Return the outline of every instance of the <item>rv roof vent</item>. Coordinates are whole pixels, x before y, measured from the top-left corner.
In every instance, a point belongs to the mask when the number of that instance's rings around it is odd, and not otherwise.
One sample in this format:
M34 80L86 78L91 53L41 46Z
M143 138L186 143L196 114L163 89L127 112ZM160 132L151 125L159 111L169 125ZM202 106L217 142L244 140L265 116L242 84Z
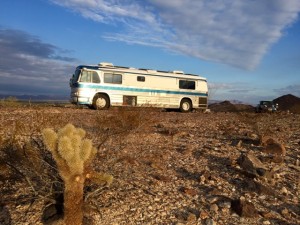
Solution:
M102 62L98 64L99 66L106 67L111 67L115 66L111 63L107 62Z
M182 71L175 70L171 72L175 73L173 74L184 74L184 72Z
M147 72L150 73L156 73L158 71L155 70L147 69Z

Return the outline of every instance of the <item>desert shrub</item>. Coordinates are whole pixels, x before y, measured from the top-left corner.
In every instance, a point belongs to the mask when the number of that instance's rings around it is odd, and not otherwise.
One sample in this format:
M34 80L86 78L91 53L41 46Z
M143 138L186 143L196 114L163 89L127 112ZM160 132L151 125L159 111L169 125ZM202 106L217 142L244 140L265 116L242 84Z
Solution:
M0 101L0 105L6 107L4 106L9 107L15 107L20 105L20 104L19 100L15 97L14 96L10 96L6 98L5 98Z
M54 114L48 114L42 110L31 110L23 112L21 118L13 115L13 111L11 114L1 115L7 119L2 120L0 124L0 128L1 134L0 132L1 139L11 142L20 142L24 143L30 139L39 137L41 130L45 128L50 126L56 128L61 127L61 123L65 123L66 119L65 117L58 116Z
M55 173L56 169L55 164L50 155L46 150L40 138L31 139L30 141L25 141L19 136L15 135L1 140L0 155L0 161L1 173L0 177L1 181L6 181L11 184L16 182L23 183L24 193L21 199L1 199L8 201L25 201L29 199L33 201L38 200L55 201L55 194L62 191L62 183L60 178Z
M115 141L121 141L126 139L125 137L130 134L141 131L145 131L145 129L149 124L154 123L155 119L152 115L153 108L133 108L119 107L121 108L116 108L114 112L110 114L103 114L101 110L96 118L95 132L97 133L97 140L96 140L99 145L106 143L109 138L114 138Z

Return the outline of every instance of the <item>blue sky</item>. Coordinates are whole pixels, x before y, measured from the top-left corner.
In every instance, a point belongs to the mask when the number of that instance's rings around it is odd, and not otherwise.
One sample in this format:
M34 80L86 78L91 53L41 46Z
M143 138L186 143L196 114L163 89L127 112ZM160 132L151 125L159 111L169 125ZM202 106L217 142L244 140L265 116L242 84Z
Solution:
M209 84L211 99L220 100L237 100L254 104L259 100L273 99L285 94L292 94L300 97L300 0L206 0L199 1L191 0L46 0L0 0L0 94L17 95L27 94L38 95L69 95L68 81L76 66L80 64L96 64L100 62L111 62L115 65L162 70L182 70L187 73L198 74L207 78Z

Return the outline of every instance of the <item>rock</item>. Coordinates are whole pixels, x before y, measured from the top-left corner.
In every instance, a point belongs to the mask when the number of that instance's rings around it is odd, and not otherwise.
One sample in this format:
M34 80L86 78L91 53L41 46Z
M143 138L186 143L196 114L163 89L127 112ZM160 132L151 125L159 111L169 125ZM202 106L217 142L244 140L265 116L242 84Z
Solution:
M243 170L247 173L251 175L258 176L264 176L267 170L263 163L253 154L251 153L249 153L246 155L242 153L238 159L237 158L237 162Z
M187 218L187 222L190 223L195 224L195 223L197 220L197 218L195 214L191 213L189 213Z
M284 208L281 212L281 213L285 218L289 218L291 216L289 210L286 208Z
M259 139L259 135L255 134L256 133L252 133L248 136L250 136L250 138L255 140Z
M211 204L212 204L218 201L218 197L214 196L212 197L207 198L207 201Z
M243 142L241 141L243 140L232 140L231 145L239 148L241 147Z
M203 219L203 220L208 218L209 216L209 215L206 211L202 210L200 213L200 218Z
M50 205L44 209L42 217L42 221L45 223L52 223L53 221L57 221L62 218L62 205L54 204L52 204Z
M224 208L230 208L231 206L231 202L227 201L224 201L219 203L219 207Z
M280 190L281 193L286 195L287 193L288 195L288 189L287 191L286 187L282 187L281 192Z
M212 204L210 207L210 211L217 213L219 208L217 205L218 204Z
M204 113L211 113L211 110L210 109L206 109L205 108Z
M238 149L239 148L241 147L243 142L241 141L243 140L240 140L237 145Z
M276 217L276 215L272 212L268 211L267 212L263 212L259 213L265 218L268 219Z
M248 179L245 183L247 187L247 188L249 191L257 193L261 195L275 195L276 193L273 189L272 187L265 185L255 181Z
M280 156L284 157L286 154L286 147L285 149L284 145L274 138L266 136L264 138L263 136L261 142L264 147L265 147L264 150L265 152L273 155Z
M200 178L200 183L203 184L204 184L204 183L206 179L204 175L201 175Z
M198 194L197 190L190 188L184 188L184 193L188 194L186 195L194 196Z
M255 217L259 214L258 213L253 203L245 200L243 199L239 199L237 200L232 200L231 205L232 210L238 214L239 216L244 217Z
M212 219L209 218L205 220L205 225L216 225L216 222Z

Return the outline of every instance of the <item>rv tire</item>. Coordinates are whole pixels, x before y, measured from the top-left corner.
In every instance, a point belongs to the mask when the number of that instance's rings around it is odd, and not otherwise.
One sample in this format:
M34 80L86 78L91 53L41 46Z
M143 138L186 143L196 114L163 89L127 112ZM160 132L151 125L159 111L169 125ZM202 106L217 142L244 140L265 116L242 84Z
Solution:
M92 105L94 109L98 109L100 110L104 109L108 109L110 104L109 101L109 99L107 95L101 94L96 94L93 100L93 105Z
M180 105L180 111L183 112L190 112L192 109L192 102L188 99L182 99Z

